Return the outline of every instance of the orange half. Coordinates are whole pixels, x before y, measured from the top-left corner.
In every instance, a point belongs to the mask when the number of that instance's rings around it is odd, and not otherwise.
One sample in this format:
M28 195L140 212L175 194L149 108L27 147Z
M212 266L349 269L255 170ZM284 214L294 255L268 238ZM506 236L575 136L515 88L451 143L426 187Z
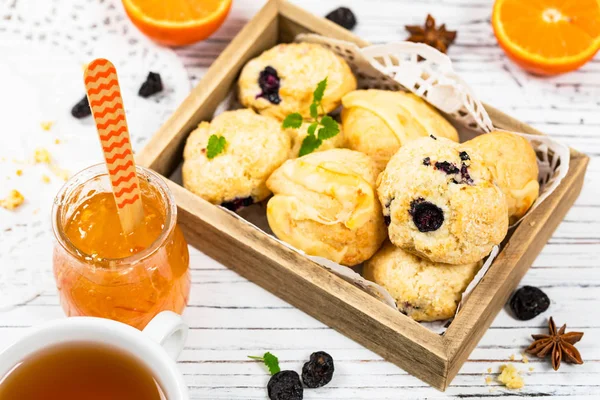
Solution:
M231 5L231 0L122 0L126 13L137 28L150 38L162 44L173 46L187 45L205 39L211 35L221 26L229 12Z
M522 68L536 74L551 75L572 71L582 66L594 56L600 47L600 0L497 0L494 7L492 18L493 29L500 45L509 57Z

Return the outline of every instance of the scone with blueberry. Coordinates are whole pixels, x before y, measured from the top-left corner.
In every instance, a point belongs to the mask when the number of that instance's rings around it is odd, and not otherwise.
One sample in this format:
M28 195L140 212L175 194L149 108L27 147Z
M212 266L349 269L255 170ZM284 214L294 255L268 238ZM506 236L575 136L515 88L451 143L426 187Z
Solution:
M377 199L374 187L377 175L377 170L372 160L364 154L346 149L331 149L325 151L312 153L299 158L287 161L273 173L267 182L267 186L274 194L267 204L267 215L269 226L277 237L310 255L323 257L343 265L352 266L360 263L371 257L377 250L387 236L380 205Z
M483 263L477 262L460 265L451 265L438 263L420 258L397 247L388 241L373 257L364 264L363 273L364 277L384 287L396 301L398 310L417 321L428 321L443 320L453 317L463 293L480 268Z
M342 99L343 108L342 113L342 124L345 131L346 147L367 154L375 160L380 170L384 169L390 159L401 146L412 140L433 134L439 137L444 137L458 142L458 134L455 128L429 104L414 94L400 91L372 90L359 90L348 93Z
M307 43L290 43L278 45L264 52L259 56L249 61L243 68L238 82L239 96L240 102L246 107L251 108L264 115L268 115L282 120L289 114L298 112L305 118L310 117L310 107L313 97L313 93L319 82L327 77L327 85L322 102L322 108L318 112L324 115L334 110L340 105L342 96L356 88L356 80L347 62L331 51L320 45Z
M184 161L182 169L183 184L186 188L210 202L234 210L263 200L271 194L266 185L266 180L289 156L291 145L289 135L282 130L280 122L270 117L260 115L251 110L243 109L224 112L209 122L201 122L188 138L184 150ZM220 153L210 159L207 148L211 136L224 138L224 147Z
M453 264L465 264L479 261L489 254L492 248L505 238L508 227L508 213L504 194L492 181L492 177L479 152L472 149L467 151L459 144L447 139L431 136L412 141L401 147L378 178L377 191L388 226L390 240L398 247L434 262Z
M515 222L524 215L539 196L538 169L537 158L534 150L530 143L523 137L512 133L500 131L494 131L477 137L464 143L464 148L478 150L484 157L484 163L491 173L495 184L503 191L507 202L509 216L511 223Z

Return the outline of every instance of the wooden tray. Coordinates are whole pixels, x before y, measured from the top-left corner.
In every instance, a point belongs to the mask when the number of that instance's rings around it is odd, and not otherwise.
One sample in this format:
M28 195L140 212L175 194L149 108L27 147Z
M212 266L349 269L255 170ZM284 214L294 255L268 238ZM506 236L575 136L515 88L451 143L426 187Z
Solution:
M472 293L444 335L437 335L406 316L375 299L311 261L287 248L171 181L167 180L179 206L179 223L191 245L255 283L368 348L417 377L442 391L448 386L527 270L579 195L588 161L585 155L572 149L569 172L557 189L510 234L493 265ZM187 136L201 121L210 120L217 105L223 100L235 83L241 69L246 62L277 43L293 41L297 34L311 32L352 42L365 47L368 43L330 22L282 0L271 0L243 29L217 59L200 82L178 109L137 156L137 162L169 177L182 161L182 152ZM496 127L533 134L543 134L491 107L485 105Z

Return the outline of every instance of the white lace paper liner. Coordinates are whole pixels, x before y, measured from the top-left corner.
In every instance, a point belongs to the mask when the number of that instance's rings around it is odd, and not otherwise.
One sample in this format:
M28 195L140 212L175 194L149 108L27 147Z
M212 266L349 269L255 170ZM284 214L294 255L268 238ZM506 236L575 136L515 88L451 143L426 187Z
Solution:
M450 59L444 54L426 45L404 42L376 45L360 48L352 43L324 37L313 34L300 34L295 40L320 44L335 52L347 61L357 78L359 88L364 89L373 88L387 90L399 90L410 91L422 98L445 114L447 118L458 126L461 137L470 138L496 130L484 107L466 83L453 70ZM539 171L540 195L525 216L510 227L514 227L553 192L568 172L570 152L568 147L546 136L525 134L518 132L511 132L524 137L529 141L536 153ZM352 269L320 257L308 256L302 251L276 238L279 243L312 260L390 306L396 308L395 300L383 287L365 279ZM495 245L481 268L463 293L457 308L457 313L471 293L487 272L502 248ZM252 222L264 217L264 211L259 207L251 207L244 212L246 219L237 214L223 208L234 216L264 233L274 236L266 223L260 223L262 228ZM232 90L215 111L215 116L225 111L242 107L237 102L235 90ZM443 333L451 320L422 322L422 325L437 333Z
M462 125L483 132L489 132L492 128L492 122L480 101L476 99L470 88L454 71L449 57L435 49L424 44L408 42L399 42L368 46L361 49L353 43L329 38L314 34L301 34L296 37L297 41L317 43L335 52L347 61L357 76L359 88L375 88L393 90L391 82L401 85L396 90L408 90L424 99Z

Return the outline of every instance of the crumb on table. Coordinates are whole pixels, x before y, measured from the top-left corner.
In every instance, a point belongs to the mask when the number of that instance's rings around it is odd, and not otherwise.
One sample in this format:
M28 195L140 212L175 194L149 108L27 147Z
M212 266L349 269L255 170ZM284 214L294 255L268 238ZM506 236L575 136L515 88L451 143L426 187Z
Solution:
M8 210L13 210L20 206L25 200L22 194L17 190L13 189L6 198L0 200L0 206Z
M485 382L488 386L489 385L493 382L493 380L491 376L486 376L485 378Z
M46 131L49 131L52 127L54 123L53 121L44 121L40 123L41 128Z
M22 176L23 172L21 169L17 169L16 171L16 175L18 176Z
M492 373L492 368L488 368L487 371L487 373Z
M500 367L501 374L498 376L497 380L509 389L519 389L524 387L524 382L521 376L519 371L511 364L507 364Z
M65 181L69 179L70 175L69 171L61 168L51 161L51 157L49 152L43 148L39 148L35 150L34 157L35 163L44 163L48 164L52 173L61 179Z
M61 143L60 139L56 138L54 142L56 145L60 144Z
M51 171L58 177L63 180L66 181L69 179L70 175L69 171L61 168L51 163L50 167Z
M43 176L42 174L42 181L45 183L50 183L51 179L50 181L50 177L44 174Z
M512 353L509 357L510 360L513 361L515 360L515 355L513 354Z
M42 148L38 148L37 150L36 148L34 155L34 159L36 163L47 163L49 164L51 160L50 154L46 149Z
M529 360L528 357L524 354L522 356L522 362L527 364L528 362L529 364Z

